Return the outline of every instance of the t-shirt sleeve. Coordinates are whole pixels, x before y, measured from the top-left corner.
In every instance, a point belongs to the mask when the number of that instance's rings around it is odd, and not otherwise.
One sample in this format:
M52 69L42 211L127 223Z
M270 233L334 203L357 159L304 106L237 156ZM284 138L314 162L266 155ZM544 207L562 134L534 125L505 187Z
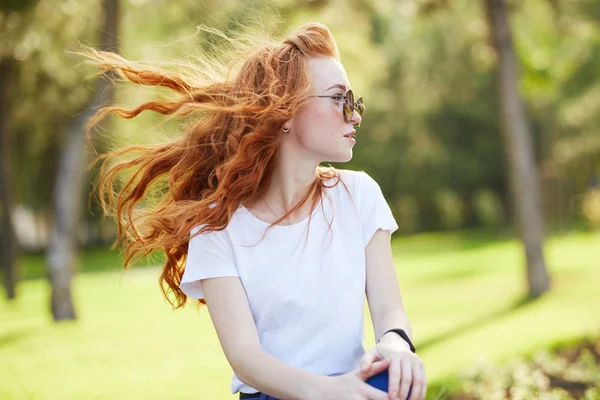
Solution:
M390 235L399 228L394 218L390 208L384 197L380 187L378 183L366 173L362 172L357 175L357 187L358 191L357 196L360 199L359 204L359 213L361 221L364 246L368 244L376 231L380 229L389 231Z
M199 234L189 240L188 251L186 263L180 286L183 293L190 297L201 299L205 297L201 286L201 280L204 279L220 277L239 277L231 243L224 231ZM192 229L191 236L200 229L199 227Z

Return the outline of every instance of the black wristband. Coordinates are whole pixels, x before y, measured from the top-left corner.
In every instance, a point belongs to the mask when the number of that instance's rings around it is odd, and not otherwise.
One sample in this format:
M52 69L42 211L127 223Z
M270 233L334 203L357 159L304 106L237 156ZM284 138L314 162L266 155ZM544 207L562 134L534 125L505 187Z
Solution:
M397 334L402 337L402 339L406 341L409 345L410 349L413 353L416 353L416 350L414 346L406 333L403 329L395 328L396 329L391 329L385 332L382 336L382 337L386 334L390 332L393 332Z

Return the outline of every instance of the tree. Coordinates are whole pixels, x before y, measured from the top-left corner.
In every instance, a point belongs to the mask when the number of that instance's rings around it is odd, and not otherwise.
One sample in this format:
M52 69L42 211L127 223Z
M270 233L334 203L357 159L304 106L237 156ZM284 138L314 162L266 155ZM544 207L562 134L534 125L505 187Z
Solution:
M0 31L4 37L3 44L0 48L0 268L3 272L4 278L4 286L7 298L13 300L16 296L16 286L18 281L16 260L17 256L17 243L11 216L13 205L13 184L12 180L13 172L12 164L13 144L13 131L9 123L11 111L10 102L10 91L9 86L13 79L16 67L12 54L14 43L12 32L4 26L0 26ZM0 8L0 16L11 13L15 15L25 15L35 4L34 0L20 1L12 1L4 2Z
M11 213L13 201L11 193L12 185L11 179L12 175L11 148L11 133L8 124L7 118L9 114L8 99L8 86L11 79L11 73L14 67L11 58L0 58L0 262L4 275L4 285L7 298L13 300L16 296L17 273L16 266L16 239L11 217Z
M87 122L96 109L109 101L114 94L110 84L106 78L102 76L97 83L97 88L90 102L90 106L74 118L68 127L68 139L60 163L55 185L53 202L55 220L51 231L46 260L52 289L51 300L51 307L53 316L56 321L75 319L76 315L71 292L71 281L75 269L77 244L76 234L78 226L82 218L82 212L83 198L86 193L87 166L89 162L89 158L86 146L86 126ZM119 0L103 0L104 17L99 48L103 50L114 51L118 50L118 34Z
M517 63L504 0L486 0L485 4L489 22L490 31L498 59L499 92L502 115L502 129L508 160L508 172L519 233L525 251L528 288L530 296L536 297L547 291L550 285L550 278L546 268L543 252L544 232L540 188L531 136L522 99L518 91L518 78Z

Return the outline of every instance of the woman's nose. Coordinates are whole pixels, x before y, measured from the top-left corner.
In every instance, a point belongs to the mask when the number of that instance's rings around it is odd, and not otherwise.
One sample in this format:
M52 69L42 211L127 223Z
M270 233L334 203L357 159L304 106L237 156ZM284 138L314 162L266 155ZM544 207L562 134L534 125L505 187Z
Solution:
M356 125L360 123L362 119L362 118L359 113L355 110L353 110L352 116L350 122L352 125Z

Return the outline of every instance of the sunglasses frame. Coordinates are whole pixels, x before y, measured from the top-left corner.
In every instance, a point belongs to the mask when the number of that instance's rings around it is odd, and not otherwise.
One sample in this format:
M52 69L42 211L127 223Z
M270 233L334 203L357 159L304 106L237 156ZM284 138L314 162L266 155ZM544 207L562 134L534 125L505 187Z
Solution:
M319 98L335 98L342 97L344 98L343 109L343 113L344 121L347 123L351 122L353 111L354 113L355 109L361 118L364 112L365 108L362 97L358 97L355 103L354 100L354 96L353 92L350 88L343 96L335 95L319 95L313 96ZM353 126L356 128L360 127L361 122L360 121Z

